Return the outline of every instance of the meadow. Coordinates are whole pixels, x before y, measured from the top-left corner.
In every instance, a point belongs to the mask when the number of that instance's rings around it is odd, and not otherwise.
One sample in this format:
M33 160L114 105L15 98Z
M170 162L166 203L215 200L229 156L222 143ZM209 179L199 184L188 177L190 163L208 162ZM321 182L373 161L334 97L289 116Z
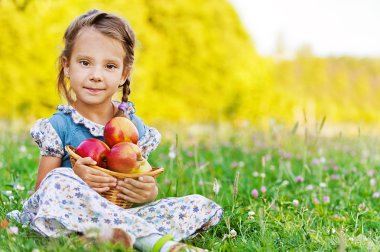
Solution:
M257 131L249 127L243 127L226 134L215 128L212 133L201 136L194 134L163 134L163 143L148 159L155 166L162 166L167 170L158 177L160 191L159 198L197 193L213 199L225 209L224 216L219 225L186 242L213 251L378 251L380 242L380 189L378 185L380 160L379 138L360 134L346 137L345 133L323 138L319 133L321 129L311 130L298 129L272 128L268 132ZM0 221L5 218L6 213L14 209L21 209L23 201L28 198L34 187L37 169L39 152L28 133L10 133L2 130L0 142L0 171L1 175L0 188ZM3 222L0 232L0 251L124 251L119 245L93 243L84 241L78 236L63 237L54 239L43 238L26 227L12 221L6 228Z

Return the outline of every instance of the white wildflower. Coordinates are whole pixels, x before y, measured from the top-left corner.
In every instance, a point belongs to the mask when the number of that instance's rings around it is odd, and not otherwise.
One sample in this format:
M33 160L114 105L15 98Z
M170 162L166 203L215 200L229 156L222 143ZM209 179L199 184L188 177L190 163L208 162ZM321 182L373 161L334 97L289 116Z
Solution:
M26 153L27 151L27 149L25 145L21 145L19 149L20 152L22 153Z
M372 187L376 185L376 179L372 178L370 180L370 186Z
M175 159L176 157L176 150L175 145L171 145L168 156L170 160L171 159Z
M19 191L25 190L25 187L20 184L16 184L14 187L15 190L21 190Z
M233 228L230 232L229 237L232 238L236 237L237 233Z
M249 211L248 214L248 219L254 219L255 212L253 211Z
M254 171L252 175L255 177L258 177L259 175L259 174L256 170L255 173Z
M18 235L18 227L14 226L10 226L8 229L8 232L11 234Z
M289 181L287 180L285 180L281 183L282 184L280 185L285 187L289 185Z
M296 198L294 201L293 199L293 205L294 207L298 207L299 206L299 202Z
M327 184L323 182L322 182L319 184L321 188L323 188L327 187Z
M6 191L5 192L4 191L5 195L10 196L12 195L12 191L8 191L10 190Z
M213 185L213 190L216 195L218 195L220 190L220 186L221 187L216 178Z
M308 191L312 191L314 188L314 186L310 184L311 185L306 186L306 190Z

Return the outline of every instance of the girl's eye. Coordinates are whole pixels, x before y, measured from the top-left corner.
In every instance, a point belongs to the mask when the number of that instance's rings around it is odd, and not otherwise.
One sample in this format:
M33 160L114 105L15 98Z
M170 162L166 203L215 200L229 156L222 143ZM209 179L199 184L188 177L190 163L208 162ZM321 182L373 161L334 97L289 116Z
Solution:
M89 64L89 62L85 60L81 60L80 63L80 64L84 66L88 66Z
M108 64L107 66L107 70L108 69L112 70L118 68L116 66L112 64Z

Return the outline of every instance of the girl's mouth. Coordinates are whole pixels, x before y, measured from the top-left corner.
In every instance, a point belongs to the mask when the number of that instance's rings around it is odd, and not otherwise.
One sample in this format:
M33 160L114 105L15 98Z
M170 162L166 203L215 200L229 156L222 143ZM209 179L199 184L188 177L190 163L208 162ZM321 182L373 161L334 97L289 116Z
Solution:
M84 88L91 94L97 94L103 91L105 89L100 89L88 88Z

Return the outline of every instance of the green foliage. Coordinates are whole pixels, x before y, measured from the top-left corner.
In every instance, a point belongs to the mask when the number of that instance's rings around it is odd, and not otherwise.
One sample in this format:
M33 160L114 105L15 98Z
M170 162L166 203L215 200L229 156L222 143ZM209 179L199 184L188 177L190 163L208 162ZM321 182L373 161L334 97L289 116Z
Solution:
M274 131L269 134L255 133L240 129L223 140L218 140L218 129L214 128L207 138L189 138L182 133L171 140L166 140L150 157L150 162L155 166L165 167L165 172L158 177L160 192L159 197L181 196L196 193L201 194L215 201L223 207L225 211L222 221L216 226L187 242L214 251L337 251L375 251L379 243L380 221L379 215L380 199L374 196L374 192L379 192L380 186L370 181L379 181L380 177L377 171L380 163L378 138L361 136L350 138L337 137L330 139L321 138L317 135L309 135L307 140L296 136L289 130ZM34 190L39 153L29 136L22 134L13 135L3 131L0 137L0 170L2 177L0 184L0 221L4 218L5 214L14 209L21 209L23 201L30 196L29 190ZM76 235L54 239L41 237L26 226L22 226L12 221L9 226L16 226L20 229L18 235L11 234L8 230L0 229L0 251L31 251L36 248L42 251L105 251L116 250L115 246L108 244L86 244ZM213 190L215 182L221 185L218 194ZM257 189L259 194L257 198L251 196L252 189ZM265 193L260 192L263 185L267 188ZM298 200L299 205L295 205L294 200ZM298 180L300 175L305 181Z

